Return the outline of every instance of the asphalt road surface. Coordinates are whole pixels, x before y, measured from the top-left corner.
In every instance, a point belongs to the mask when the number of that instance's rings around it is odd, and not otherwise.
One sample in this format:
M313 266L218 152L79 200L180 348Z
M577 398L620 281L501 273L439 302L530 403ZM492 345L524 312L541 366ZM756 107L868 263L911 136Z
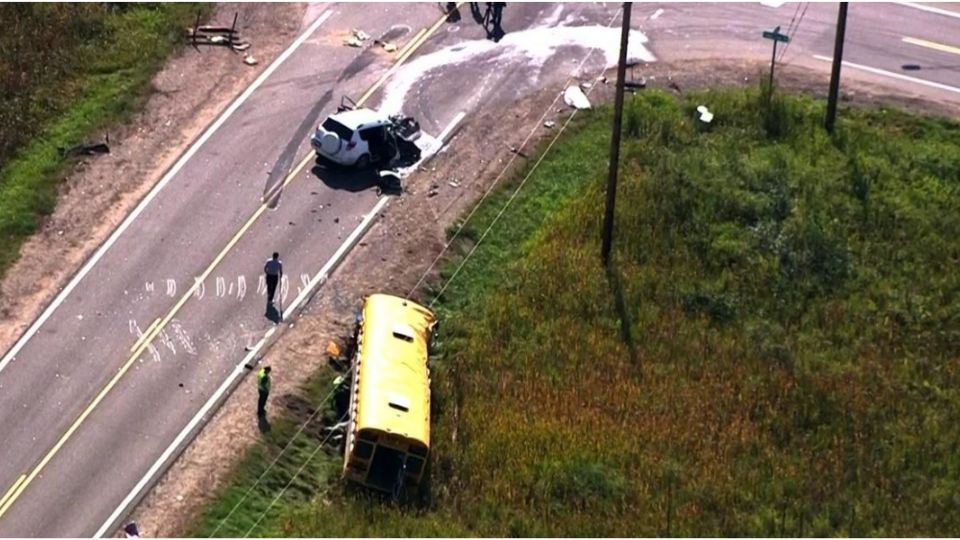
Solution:
M67 290L0 361L0 536L32 537L91 536L98 532L223 383L275 325L265 315L262 264L272 251L281 252L287 279L280 295L288 304L302 292L379 201L371 175L313 166L307 140L317 122L336 109L342 96L367 96L366 104L417 116L426 132L436 137L458 117L467 122L476 111L508 110L535 89L563 83L571 74L594 73L615 58L618 36L617 4L508 4L503 16L504 37L498 44L488 40L465 6L459 22L439 22L438 4L312 5L303 26L305 38L168 176ZM750 4L635 4L632 56L646 61L712 57L762 57L771 51L759 32L796 25L784 59L828 69L832 52L836 5ZM850 7L844 75L867 77L934 98L955 99L960 95L960 12L954 4L937 4L935 12L917 5L855 4ZM378 47L350 48L341 42L351 28L361 28L372 36L407 43L422 29L434 29L401 67Z

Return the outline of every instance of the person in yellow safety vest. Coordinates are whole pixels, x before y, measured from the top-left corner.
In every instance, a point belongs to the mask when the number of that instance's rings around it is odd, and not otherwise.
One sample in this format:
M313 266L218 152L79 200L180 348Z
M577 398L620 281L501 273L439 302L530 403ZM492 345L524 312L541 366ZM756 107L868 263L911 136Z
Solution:
M265 409L271 386L271 381L270 377L271 367L267 366L258 371L258 405L257 412L259 418L266 418L266 409Z

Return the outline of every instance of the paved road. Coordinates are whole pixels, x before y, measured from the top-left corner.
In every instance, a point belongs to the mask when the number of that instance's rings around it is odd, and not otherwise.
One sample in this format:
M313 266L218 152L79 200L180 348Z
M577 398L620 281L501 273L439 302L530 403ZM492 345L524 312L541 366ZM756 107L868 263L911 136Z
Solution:
M792 41L781 58L781 62L811 67L829 72L833 51L837 9L837 3L775 3L771 6L755 3L721 4L636 4L634 10L634 26L643 30L651 39L653 52L663 60L678 61L696 58L748 58L769 61L772 42L761 38L760 32L779 25L785 33L793 20ZM844 53L843 76L896 87L900 91L913 93L960 104L960 3L855 3L851 2L849 8ZM943 86L925 86L925 82Z
M321 15L324 21L220 126L137 215L42 324L23 339L14 360L0 365L0 498L0 536L92 536L246 355L246 350L274 326L264 316L264 298L259 278L264 259L274 250L281 251L288 277L287 303L330 258L378 200L368 178L309 166L295 174L263 211L261 197L288 179L287 173L309 152L305 141L318 120L335 109L341 95L361 96L392 68L390 57L374 47L360 51L340 44L351 27L403 43L438 19L437 4L426 4L313 6L304 27ZM616 5L574 4L562 5L509 5L503 20L508 34L498 45L488 41L465 8L461 23L444 23L370 98L370 103L418 116L426 131L436 136L461 112L504 109L539 87L558 84L574 72L594 72L616 54L617 30L601 28L611 22ZM847 60L899 73L904 62L922 66L908 74L946 85L960 85L956 55L941 45L959 46L958 18L902 6L851 6ZM785 29L797 5L642 5L635 6L635 26L650 35L649 51L665 59L682 59L715 52L718 45L745 55L769 54L757 32L781 23ZM817 64L812 55L831 55L835 8L811 3L788 53ZM922 92L951 92L905 80L889 79ZM637 36L634 57L651 59ZM587 47L605 47L580 67ZM906 37L924 41L923 46L902 40ZM203 286L190 290L199 275ZM150 339L137 348L142 333Z

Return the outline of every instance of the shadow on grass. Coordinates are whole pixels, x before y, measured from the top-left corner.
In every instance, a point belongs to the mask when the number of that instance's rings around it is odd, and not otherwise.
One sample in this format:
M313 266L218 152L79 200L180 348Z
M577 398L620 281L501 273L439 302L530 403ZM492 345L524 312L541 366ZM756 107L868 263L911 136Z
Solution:
M623 297L623 289L621 280L614 263L612 262L606 268L607 279L610 286L614 301L615 308L618 314L620 322L621 338L628 349L632 363L636 368L640 368L640 363L636 348L636 344L632 329L633 325Z

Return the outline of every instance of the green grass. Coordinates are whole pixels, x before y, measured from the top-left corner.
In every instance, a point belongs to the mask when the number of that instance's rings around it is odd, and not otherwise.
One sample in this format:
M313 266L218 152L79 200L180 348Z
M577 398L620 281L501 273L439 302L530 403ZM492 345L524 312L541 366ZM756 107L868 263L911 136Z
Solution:
M195 4L140 4L111 8L103 4L69 5L42 5L5 5L3 14L17 30L0 39L4 49L17 54L0 62L0 80L7 96L0 107L1 129L6 140L0 162L0 276L16 261L21 244L36 230L41 216L51 213L56 206L57 186L70 165L57 150L101 137L100 131L110 125L128 118L149 95L150 79L177 44L182 42L183 28L192 24L198 9L208 10Z
M955 536L960 533L960 456L960 297L960 137L960 124L888 110L843 110L834 138L821 130L824 106L805 97L779 96L768 114L758 91L708 91L682 100L650 89L628 100L612 275L598 261L610 111L595 111L557 145L436 305L443 321L436 345L430 503L420 508L396 508L335 484L338 457L323 457L330 468L311 472L303 496L282 498L255 534L291 536ZM480 236L509 196L509 184L478 211L462 248ZM704 102L718 115L709 131L694 126L694 107ZM246 488L239 476L226 493ZM255 459L238 468L248 476ZM445 273L460 263L455 255Z

